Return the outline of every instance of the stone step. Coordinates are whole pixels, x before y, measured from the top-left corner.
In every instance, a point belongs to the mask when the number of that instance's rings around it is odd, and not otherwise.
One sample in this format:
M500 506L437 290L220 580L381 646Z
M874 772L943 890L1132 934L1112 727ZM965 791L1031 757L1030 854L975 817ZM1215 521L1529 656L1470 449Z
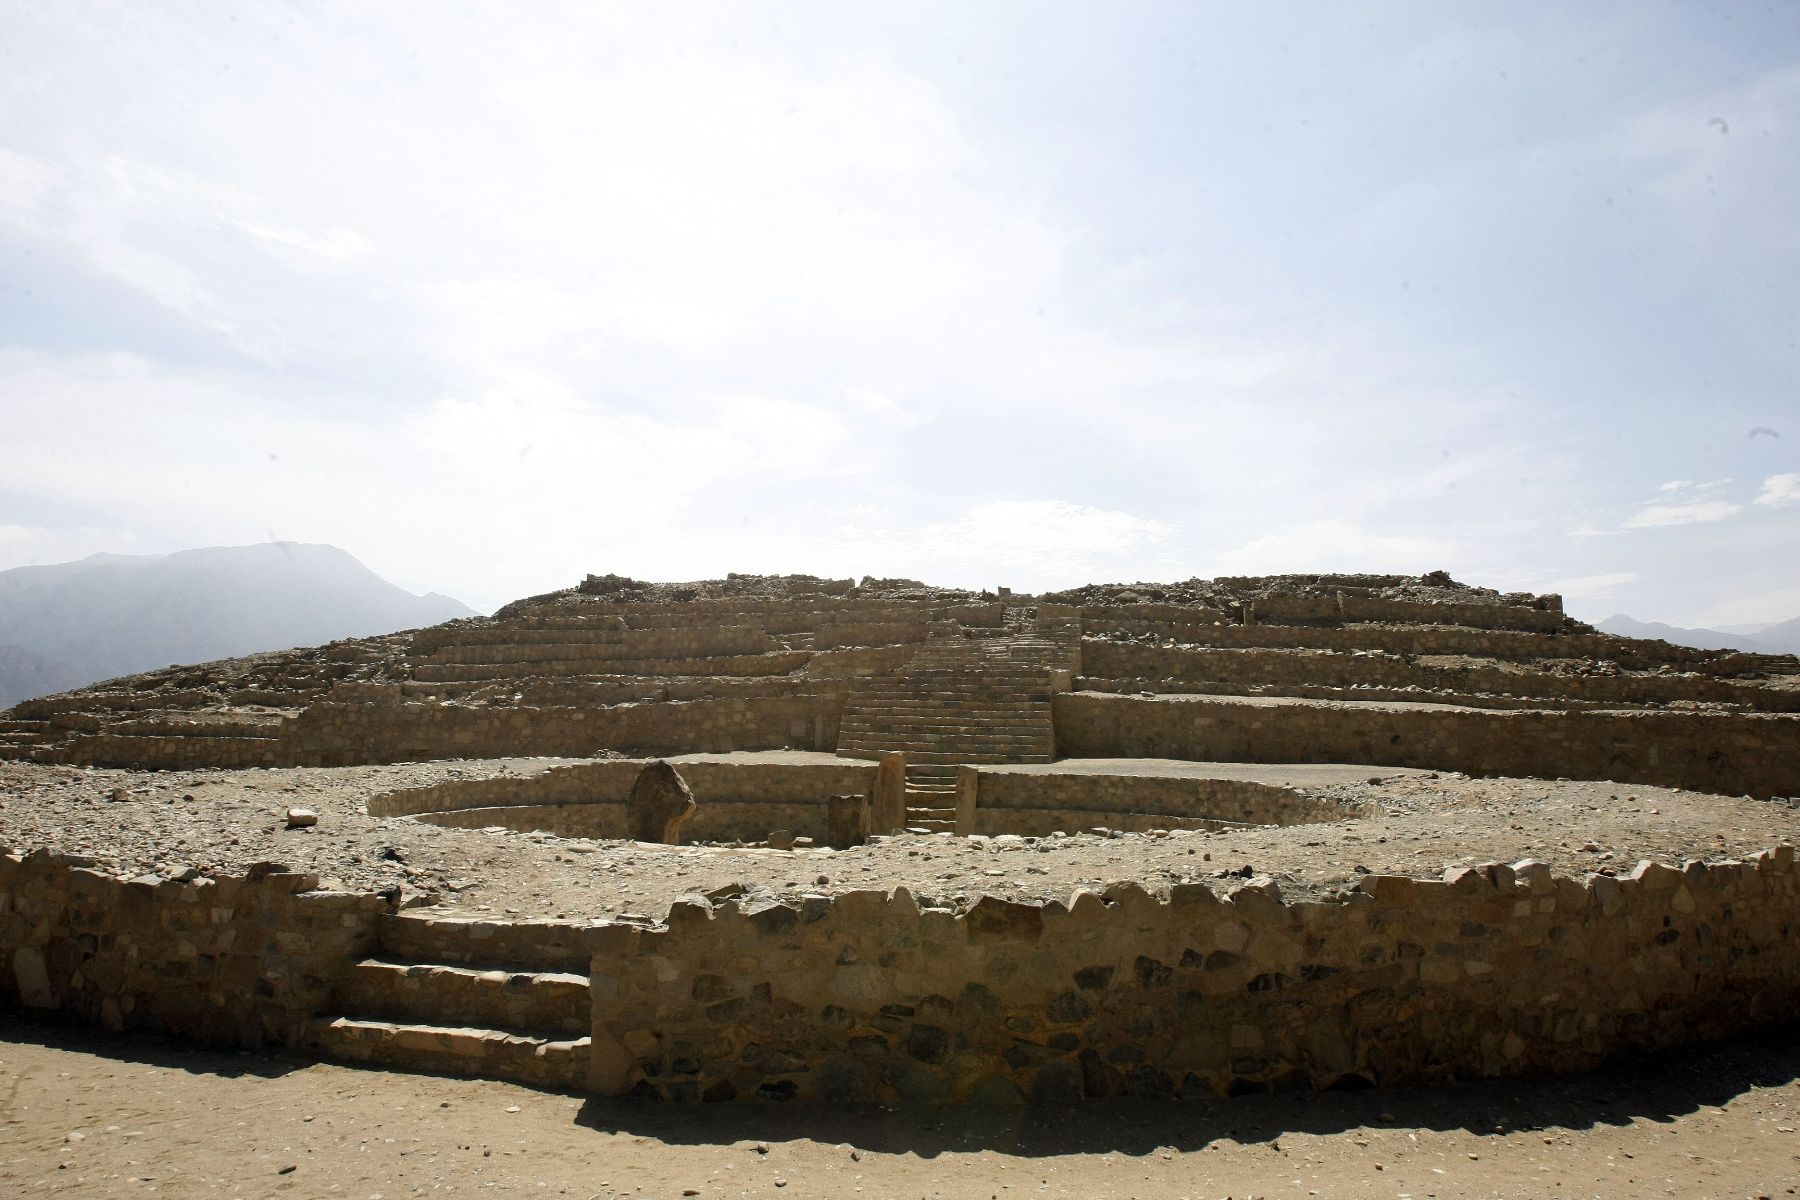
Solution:
M307 1047L331 1059L421 1072L505 1080L559 1089L579 1089L587 1079L590 1038L559 1039L489 1028L389 1022L338 1016L317 1018L308 1024L305 1040Z
M852 722L891 722L903 720L916 722L967 723L974 721L989 725L1012 725L1031 726L1049 723L1053 718L1048 705L1034 705L1029 707L1005 708L990 704L983 705L969 704L927 709L892 707L870 707L852 706L846 710L844 720Z
M917 829L932 833L955 833L955 820L945 820L926 817L915 818L909 814L907 821L908 830Z
M909 760L915 758L925 763L962 764L975 765L1013 763L1052 762L1055 756L1049 753L1024 754L940 753L925 751L908 751Z
M881 731L840 733L839 744L906 752L966 751L988 753L1019 752L1036 752L1049 749L1055 744L1052 736L1025 738L985 738L974 736L920 736L904 730Z
M485 969L506 968L529 972L566 972L585 975L591 967L591 927L573 922L549 920L495 920L412 911L382 916L378 929L381 956L388 961L469 966Z
M553 1031L571 1035L582 1035L591 1026L591 1002L588 976L571 972L541 972L388 961L371 957L357 963L334 994L334 1008L360 1017L410 1021L456 1021L465 1025L515 1030Z
M957 712L936 714L850 712L842 718L840 724L855 728L918 728L938 730L969 730L977 728L1019 733L1034 733L1052 728L1053 718L1048 714L1009 714L974 708Z

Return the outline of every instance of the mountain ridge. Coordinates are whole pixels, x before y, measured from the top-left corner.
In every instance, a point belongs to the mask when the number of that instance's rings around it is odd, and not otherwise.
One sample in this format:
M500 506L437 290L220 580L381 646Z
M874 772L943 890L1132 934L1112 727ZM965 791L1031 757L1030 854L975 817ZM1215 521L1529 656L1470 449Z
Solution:
M0 708L33 696L177 663L196 663L431 625L475 613L467 605L441 594L414 595L385 580L341 548L312 543L272 542L245 546L196 548L163 555L96 554L74 562L23 566L0 572L0 645L19 651L0 658Z
M1756 653L1783 654L1800 654L1800 618L1757 626L1755 632L1742 632L1748 627L1739 625L1728 628L1686 628L1659 622L1641 621L1622 613L1616 613L1595 624L1600 631L1627 637L1650 638L1702 649L1733 649Z

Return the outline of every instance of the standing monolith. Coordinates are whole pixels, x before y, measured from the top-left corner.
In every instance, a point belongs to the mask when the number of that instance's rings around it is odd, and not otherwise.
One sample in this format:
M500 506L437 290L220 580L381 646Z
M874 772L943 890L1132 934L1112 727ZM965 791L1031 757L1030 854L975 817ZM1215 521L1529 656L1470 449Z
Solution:
M845 849L864 844L868 836L871 802L867 795L830 795L827 805L827 844L834 849Z
M629 837L638 841L679 845L681 827L695 814L697 804L688 785L667 761L657 760L646 765L635 780L627 804L627 824Z
M905 757L903 752L887 752L880 756L877 767L869 832L885 835L894 833L906 825Z

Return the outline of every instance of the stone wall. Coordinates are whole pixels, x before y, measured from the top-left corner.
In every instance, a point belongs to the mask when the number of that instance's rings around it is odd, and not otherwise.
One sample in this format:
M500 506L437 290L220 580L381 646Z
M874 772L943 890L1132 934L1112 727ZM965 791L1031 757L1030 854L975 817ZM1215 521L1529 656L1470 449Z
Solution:
M662 703L620 704L602 708L502 706L405 701L397 684L363 686L364 697L323 700L277 726L279 736L256 738L217 736L130 736L108 733L77 736L56 756L57 762L170 769L270 766L336 766L466 757L584 757L603 750L657 754L791 748L829 750L835 746L842 701L838 694L753 696Z
M1264 684L1282 688L1310 685L1337 688L1366 687L1440 689L1461 693L1510 694L1562 702L1594 701L1637 705L1678 701L1702 701L1737 704L1773 711L1800 711L1800 689L1780 690L1697 674L1608 675L1563 675L1507 670L1493 665L1451 666L1408 661L1396 654L1362 654L1300 649L1233 649L1213 647L1165 647L1092 639L1083 645L1083 669L1089 677L1146 680L1155 691L1170 691L1169 685L1201 689L1210 681Z
M1760 797L1800 795L1800 718L1785 715L1594 711L1478 711L1445 706L1188 697L1140 698L1079 691L1057 695L1053 700L1059 754L1071 757L1159 757L1228 762L1338 762L1460 770L1468 773L1614 780Z
M541 830L562 836L617 839L627 837L626 800L647 759L617 759L559 767L528 777L452 781L372 797L367 808L373 816L417 816L434 824L462 828L498 826L524 831ZM826 835L826 805L831 795L873 795L876 763L829 759L811 762L709 760L684 756L669 759L693 793L699 809L682 830L683 841L761 840L777 829L823 841Z
M1554 878L1542 863L1457 870L1441 881L1366 876L1354 892L1288 903L1269 882L1253 882L1220 900L1203 884L1179 885L1162 901L1132 883L1042 906L984 898L965 914L919 906L909 892L861 892L751 909L677 901L664 928L601 926L593 962L593 1091L682 1101L811 1097L837 1101L1070 1100L1119 1094L1152 1097L1349 1086L1587 1069L1611 1055L1718 1036L1791 1014L1800 994L1800 957L1791 952L1800 896L1791 847L1739 861L1675 868L1644 863L1628 877Z
M55 1010L114 1029L161 1029L211 1043L246 1047L298 1044L306 1021L326 1007L337 979L374 943L377 919L391 906L378 895L316 891L317 877L276 871L240 877L140 878L123 880L90 868L85 859L40 851L25 857L0 854L0 1004Z
M1316 648L1346 651L1374 651L1420 655L1462 655L1504 659L1575 658L1607 659L1633 669L1650 669L1666 663L1697 665L1720 658L1719 652L1601 634L1565 633L1561 634L1425 625L1404 626L1376 624L1333 626L1248 625L1174 619L1146 619L1102 609L1103 616L1084 619L1084 630L1089 636L1116 633L1174 639L1177 643L1234 648Z
M1220 828L1243 824L1284 825L1340 820L1356 815L1335 803L1283 787L1241 780L1180 778L1138 774L1052 773L1035 769L998 766L974 769L976 793L972 833L993 835L1008 833L1041 837L1057 830L1076 832L1099 826L1133 832L1156 828Z
M966 912L921 907L906 889L810 897L791 905L679 900L662 925L387 918L393 950L423 962L588 961L591 970L592 1091L678 1100L754 1099L1067 1101L1118 1094L1157 1097L1382 1084L1587 1069L1612 1055L1719 1036L1790 1015L1800 998L1800 957L1792 952L1800 883L1791 846L1736 861L1639 866L1627 875L1560 878L1538 862L1455 869L1437 881L1378 875L1315 899L1285 899L1270 880L1253 880L1222 897L1196 882L1157 897L1130 883L1041 905L984 897ZM114 1028L160 1029L225 1045L293 1044L376 937L388 905L380 897L311 891L312 879L278 872L225 879L115 879L66 856L0 856L0 1003L56 1010Z
M1559 600L1554 607L1537 608L1520 605L1403 600L1335 592L1276 594L1256 597L1243 606L1250 622L1376 622L1454 625L1482 629L1502 629L1553 632L1565 624Z

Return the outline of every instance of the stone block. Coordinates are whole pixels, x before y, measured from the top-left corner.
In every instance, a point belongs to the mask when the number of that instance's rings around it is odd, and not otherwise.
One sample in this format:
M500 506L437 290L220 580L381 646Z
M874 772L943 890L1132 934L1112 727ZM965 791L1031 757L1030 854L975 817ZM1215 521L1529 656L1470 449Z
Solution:
M991 895L983 895L963 918L972 941L1002 941L1035 943L1043 930L1043 916L1041 907L1035 904L1007 900Z
M882 755L877 763L869 831L884 835L891 834L904 827L906 818L905 779L905 755L899 752L889 752Z
M827 801L827 844L835 849L847 849L863 844L870 832L871 816L871 802L865 795L831 795Z
M635 779L627 801L627 822L629 838L639 841L666 844L679 844L681 827L694 817L697 807L691 789L672 765L657 759L645 766Z

